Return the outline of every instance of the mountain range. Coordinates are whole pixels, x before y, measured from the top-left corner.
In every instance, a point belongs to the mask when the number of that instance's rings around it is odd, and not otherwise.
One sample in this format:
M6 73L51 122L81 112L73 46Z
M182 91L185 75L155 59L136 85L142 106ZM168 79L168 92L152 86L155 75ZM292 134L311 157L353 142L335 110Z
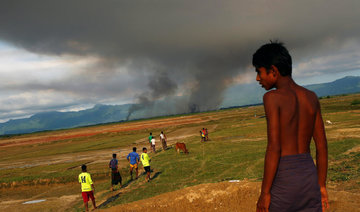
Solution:
M127 117L131 104L126 104L122 105L95 105L93 108L75 112L49 112L39 113L27 118L22 119L10 120L4 123L0 123L0 135L29 133L39 131L62 129L93 125L105 123L125 121ZM258 104L262 102L262 95L266 92L260 86L254 83L255 84L245 84L233 86L227 90L224 96L224 101L220 107L223 108L254 104ZM314 84L305 86L306 88L315 92L319 97L353 93L357 93L360 92L360 76L348 76L328 83ZM137 117L142 118L149 117L145 111L138 111L136 118ZM166 113L165 111L155 113L158 115L173 115L170 112Z

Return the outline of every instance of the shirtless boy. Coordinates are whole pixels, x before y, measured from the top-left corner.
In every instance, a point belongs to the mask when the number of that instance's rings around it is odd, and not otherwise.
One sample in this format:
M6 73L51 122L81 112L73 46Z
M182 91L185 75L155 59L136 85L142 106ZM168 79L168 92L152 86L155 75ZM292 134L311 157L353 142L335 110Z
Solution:
M325 211L328 207L328 199L326 187L326 181L328 161L327 150L327 142L318 99L316 94L296 84L291 77L292 67L292 60L286 48L281 43L271 42L260 47L253 56L253 65L256 69L257 75L256 79L263 88L270 91L266 93L263 97L264 106L267 120L267 129L268 141L265 158L264 167L264 175L262 183L261 192L257 205L257 212L274 211L278 212L285 211ZM310 154L310 142L313 137L316 148L316 166L314 165L313 160Z

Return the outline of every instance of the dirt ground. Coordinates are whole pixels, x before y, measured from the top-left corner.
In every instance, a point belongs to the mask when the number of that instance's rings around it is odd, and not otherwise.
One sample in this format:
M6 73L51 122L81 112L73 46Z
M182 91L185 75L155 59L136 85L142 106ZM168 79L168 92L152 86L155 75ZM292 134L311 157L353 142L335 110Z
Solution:
M239 181L241 182L227 182L204 184L199 185L172 192L162 194L151 198L112 207L101 211L107 211L111 212L122 211L137 212L152 211L166 212L170 211L174 212L193 211L228 211L247 212L256 210L256 202L260 191L261 183L259 182ZM360 211L360 194L352 193L344 191L336 191L329 189L330 209L326 211L337 212L353 212Z
M74 190L78 191L80 186L76 183L70 183L66 184L54 184L50 186L46 185L26 186L12 188L0 189L1 196L0 207L0 211L13 212L24 211L22 212L31 211L67 211L71 210L73 205L81 198L81 194L77 191L75 196L74 194ZM35 200L46 200L40 203L30 204L24 204L25 202ZM23 198L13 198L21 196Z
M114 212L120 211L129 212L139 212L154 211L158 212L209 211L231 211L244 212L255 211L255 206L260 190L261 182L253 182L245 180L238 182L226 182L203 184L186 188L172 192L165 193L154 197L126 204L119 205L106 209L99 209L99 211ZM13 200L3 197L0 203L0 207L2 211L55 211L71 211L72 205L81 198L80 194L73 195L69 194L62 195L55 197L51 194L58 193L62 193L62 190L71 190L74 186L78 187L78 184L69 184L67 185L57 185L50 188L46 186L36 186L36 189L43 190L41 195L33 196L30 193L28 198ZM329 196L330 212L353 212L360 211L360 194L340 190L334 185L328 187ZM43 202L34 204L23 204L24 202L35 199L47 199ZM18 189L8 189L8 193L21 192L27 192L26 188ZM100 205L104 200L97 199L97 204ZM121 194L124 190L122 189L113 195Z
M169 125L174 126L206 122L210 119L203 119L198 116L182 116L180 117L176 117L168 118L157 120L155 126L153 120L149 120L133 122L118 124L98 126L89 127L76 129L77 130L70 130L58 131L54 133L44 133L37 135L23 135L23 136L8 138L10 139L4 138L0 139L0 147L25 145L41 143L46 143L54 141L59 141L73 138L94 136L94 135L113 132L120 132L138 130L150 128L163 128L169 126ZM215 120L219 117L209 117L209 118Z
M68 154L64 155L63 154L49 157L46 158L34 159L30 162L26 160L19 160L14 162L10 165L6 162L2 163L0 160L0 168L5 169L16 167L30 167L44 165L50 165L69 162L84 161L89 161L88 164L108 162L110 155L108 150L98 150L89 152L81 153ZM183 142L183 140L189 137L198 135L198 127L185 127L167 134L167 145L170 146L178 142ZM132 147L136 146L138 150L143 148L141 147L148 146L148 142L146 137L143 138L133 142L136 144L125 147L112 150L111 154L112 153L117 153L120 158L125 158L130 151L132 151ZM16 145L29 145L29 142L33 139L28 139L21 142L16 142ZM210 132L216 130L217 125L206 125ZM43 140L45 142L50 142L51 139L56 137L58 138L62 136L57 136L51 137L51 136ZM156 147L158 149L162 147L158 139ZM90 134L82 134L80 135L84 136Z

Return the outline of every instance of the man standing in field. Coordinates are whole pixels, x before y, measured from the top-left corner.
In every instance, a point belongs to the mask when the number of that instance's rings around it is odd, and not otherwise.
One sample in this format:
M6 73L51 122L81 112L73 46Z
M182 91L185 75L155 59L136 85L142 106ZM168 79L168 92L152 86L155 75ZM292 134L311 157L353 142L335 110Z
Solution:
M130 170L131 180L133 179L132 172L135 167L136 173L136 180L138 177L138 168L139 160L140 160L139 156L136 152L137 148L135 147L133 147L133 152L129 153L127 157L127 159L130 163Z
M93 182L89 173L87 173L87 167L85 164L81 166L82 172L78 177L78 180L81 185L83 201L84 202L85 210L88 211L88 205L89 197L92 201L92 202L94 209L98 208L96 206L94 194L95 188Z
M145 181L148 182L150 181L150 163L151 159L149 157L147 153L147 150L145 146L143 149L143 154L142 152L140 159L141 157L141 161L143 166L146 173Z
M280 43L276 42L272 42L264 45L254 53L252 63L256 69L257 75L256 79L264 89L271 90L264 95L263 99L267 122L267 127L268 141L264 165L264 175L262 183L261 193L257 205L257 211L268 211L272 212L291 211L325 211L328 207L328 199L326 187L326 181L328 161L327 154L327 142L318 99L314 93L296 84L291 77L292 69L292 60L286 48ZM313 137L316 147L316 168L310 153L310 142Z
M109 163L109 167L111 170L111 191L115 191L114 190L113 186L118 184L119 182L120 184L120 189L122 186L122 179L120 173L118 169L118 159L117 161L116 156L118 155L114 154L113 155L112 161L111 159Z
M205 128L205 140L208 141L209 139L208 134L208 130L209 129Z
M160 141L161 141L164 152L167 148L167 144L166 141L167 143L167 138L165 134L164 134L162 130L160 136Z

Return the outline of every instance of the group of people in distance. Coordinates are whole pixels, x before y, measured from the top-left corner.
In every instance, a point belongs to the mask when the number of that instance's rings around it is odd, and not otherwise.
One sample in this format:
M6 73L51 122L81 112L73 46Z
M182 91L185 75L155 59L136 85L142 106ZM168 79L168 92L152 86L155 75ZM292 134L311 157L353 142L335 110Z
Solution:
M145 181L148 182L151 180L150 173L151 172L150 165L151 160L147 152L147 148L143 146L143 152L140 156L137 152L137 148L133 146L133 151L127 155L127 159L129 163L131 180L133 180L133 174L134 168L136 173L136 178L137 180L139 175L138 170L139 163L141 162L144 168L146 174ZM88 202L90 198L95 209L97 209L94 195L95 187L91 178L91 174L87 172L87 167L85 164L81 166L82 171L79 175L78 179L80 184L81 184L82 194L85 210L88 211ZM122 178L119 171L117 156L116 154L113 154L111 159L109 163L109 167L111 171L111 191L114 191L114 185L120 184L120 189L122 186Z
M202 130L200 130L201 143L202 142L204 142L209 140L208 133L208 132L207 128L202 128Z
M152 151L152 152L156 153L156 149L155 145L156 141L154 135L153 137L152 132L150 132L150 134L148 138L150 146L150 148ZM167 149L167 138L165 134L164 134L162 130L159 136L160 142L161 140L162 147L164 151Z

